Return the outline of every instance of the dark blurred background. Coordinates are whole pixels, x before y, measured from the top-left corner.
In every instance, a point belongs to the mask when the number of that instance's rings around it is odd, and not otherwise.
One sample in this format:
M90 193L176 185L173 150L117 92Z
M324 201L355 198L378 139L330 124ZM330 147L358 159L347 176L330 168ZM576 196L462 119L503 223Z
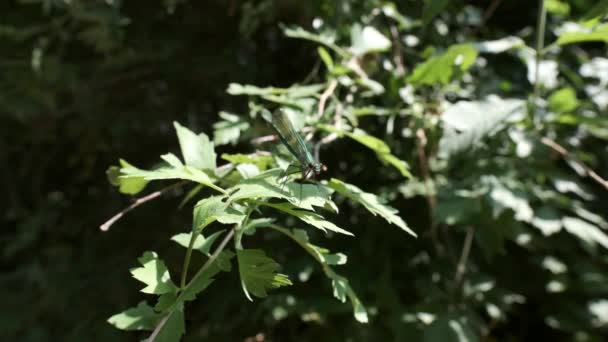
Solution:
M132 201L119 193L108 182L104 171L121 157L138 166L149 167L161 154L179 149L171 123L175 120L195 131L210 133L221 109L239 113L246 109L246 99L228 96L225 91L229 82L270 86L286 86L305 79L317 61L315 45L282 36L280 22L310 27L314 18L328 9L325 1L217 1L113 1L7 0L0 2L0 177L2 224L0 235L1 289L0 336L17 341L130 341L138 335L120 332L106 322L108 317L146 298L128 272L144 250L155 250L166 260L170 269L179 269L184 252L167 238L190 227L191 209L176 210L184 190L177 190L132 212L103 234L98 226ZM393 311L395 302L409 304L417 300L408 296L415 279L398 266L405 263L417 243L395 228L386 228L382 235L364 231L386 226L383 220L367 215L358 224L358 239L326 242L349 255L349 265L340 271L349 277L363 300L389 318L364 326L353 321L348 304L337 306L327 282L317 271L308 283L301 283L266 299L251 303L242 295L236 274L224 275L201 299L188 307L186 340L237 341L261 333L280 340L336 341L355 336L357 340L398 339L401 316ZM491 24L495 30L508 32L535 22L535 10L522 1L505 1L498 9ZM299 300L295 306L312 306L336 314L332 320L310 325L291 317L281 322L277 304L292 294ZM511 322L522 329L520 337L558 337L531 311L522 310L520 319ZM303 252L270 237L264 243L286 249L277 258L291 275L302 268ZM424 200L397 200L392 204L407 215L407 222L414 228L425 223ZM350 182L363 185L374 183L374 174L366 173ZM350 146L337 144L324 152L327 160ZM251 152L252 146L224 146L220 152ZM345 207L337 221L350 217L350 209ZM353 19L333 16L336 23ZM484 6L485 1L473 1L474 5ZM416 11L421 7L405 2Z

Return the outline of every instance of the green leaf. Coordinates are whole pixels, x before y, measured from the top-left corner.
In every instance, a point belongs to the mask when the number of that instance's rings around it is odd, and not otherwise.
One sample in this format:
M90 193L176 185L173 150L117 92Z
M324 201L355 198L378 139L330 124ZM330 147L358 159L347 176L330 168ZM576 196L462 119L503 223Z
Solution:
M558 0L544 0L545 2L545 6L548 13L551 13L559 15L567 16L570 12L570 6L568 3Z
M603 247L608 249L608 236L602 232L602 230L592 224L578 218L572 217L565 217L561 220L566 231L582 240L583 241L591 245L599 244Z
M603 42L608 43L608 24L601 24L586 32L566 32L560 35L557 41L557 45L564 45L576 43L587 42Z
M520 38L516 36L509 36L507 37L490 41L486 41L474 43L474 48L481 53L489 53L496 54L504 52L512 49L523 48L526 46L524 41Z
M409 171L409 166L406 161L401 160L392 154L389 146L384 141L366 133L366 132L358 128L351 132L327 125L319 125L318 127L329 132L335 133L341 136L345 135L365 146L374 151L378 159L384 164L388 164L396 168L404 177L411 178L411 174Z
M574 111L579 106L579 102L576 96L576 93L574 89L570 87L566 87L558 90L553 93L549 98L549 108L553 111L557 113L561 113Z
M476 59L478 52L472 44L458 44L450 47L447 51L440 55L431 58L425 62L416 66L412 74L407 80L414 85L420 85L447 84L451 80L460 76L472 66Z
M534 213L529 203L527 195L521 191L517 190L518 189L513 190L501 183L502 182L493 176L487 178L489 183L491 184L491 189L489 195L491 202L494 218L498 218L505 209L511 209L515 214L514 218L519 221L527 222L531 222L534 215Z
M207 267L203 272L198 274L192 279L190 284L186 288L183 293L183 301L190 301L195 300L197 295L208 287L215 280L214 278L220 271L229 272L232 270L231 260L235 255L231 250L223 250L218 256L216 260Z
M302 85L304 86L296 85L286 88L267 87L263 88L251 85L243 85L235 83L230 83L227 92L232 95L244 95L268 97L271 100L276 99L280 99L280 95L285 97L282 101L289 99L296 99L312 97L316 95L324 88L324 84L320 84Z
M359 24L354 24L351 28L351 50L357 57L368 53L385 51L391 47L391 41L383 35L375 28L371 26L366 26L362 28Z
M118 186L121 193L133 195L138 193L142 191L149 182L142 177L124 178L120 177L121 175L121 168L117 166L111 166L107 169L106 174L110 183L114 186ZM125 160L120 160L122 167L132 167Z
M174 121L174 126L176 130L182 154L186 165L199 169L211 170L215 170L216 166L216 154L214 150L214 144L209 139L207 135L203 133L197 134L182 126L178 123Z
M154 340L154 342L171 342L180 341L182 336L185 334L185 320L183 308L183 305L177 305L175 309L171 312L169 317L163 326Z
M333 70L334 66L334 64L331 56L327 50L322 47L318 47L317 51L321 59L324 63L328 71L329 71Z
M277 288L282 286L293 285L286 275L277 273L280 265L266 255L264 251L259 249L238 249L237 256L242 287L248 299L252 300L250 294L260 298L267 297L267 289Z
M146 181L156 180L180 179L193 181L210 187L220 192L224 192L224 190L214 185L210 177L204 172L198 169L192 167L186 166L181 169L165 166L152 170L143 170L135 167L129 164L125 161L121 160L121 164L125 165L120 170L121 174L120 179L142 179Z
M354 236L351 232L347 231L324 219L324 217L316 213L305 210L301 210L297 207L289 203L282 203L278 204L268 203L264 203L264 205L274 208L293 216L325 232L329 230L334 232Z
M216 220L223 224L240 224L246 215L231 206L231 201L227 200L225 196L213 196L200 200L195 206L193 212L193 231L201 231L202 229Z
M560 231L562 227L562 223L560 213L552 207L548 206L542 206L534 211L534 217L531 222L532 225L540 230L544 236L548 236Z
M334 178L332 178L329 183L328 186L344 196L362 205L374 215L379 215L384 218L388 222L397 226L413 236L418 236L407 225L400 216L397 215L398 211L390 206L385 205L382 199L371 193L366 193L359 188L351 184L346 183Z
M215 240L225 231L221 230L212 234L208 237L204 237L202 234L198 233L193 244L193 249L198 251L210 257L210 251L212 246ZM191 232L189 233L181 233L173 236L171 239L183 247L188 248L190 243L191 238L193 233Z
M144 300L135 307L130 308L118 314L111 316L108 320L108 322L117 328L123 330L153 330L156 325L161 318L160 314L155 312Z
M331 199L331 194L333 191L320 184L314 184L291 182L286 185L286 187L290 194L289 202L298 207L304 209L314 211L314 207L321 207L338 213L338 209L336 205Z
M344 303L348 297L352 305L354 316L357 321L361 323L368 323L368 317L366 308L364 307L354 291L351 287L347 279L337 274L333 273L329 275L332 280L332 284L334 297Z
M236 144L242 132L246 131L250 126L248 122L241 117L237 115L225 112L220 112L219 115L223 120L215 123L213 126L214 130L214 143L219 146L219 145L232 144Z
M265 170L273 161L272 155L257 155L235 154L222 154L221 158L231 163L236 164L253 164L257 166L261 170Z
M432 19L437 15L449 4L449 0L425 0L425 4L423 10L422 18L423 22L423 26L429 24Z
M142 267L134 268L130 270L130 271L134 278L146 284L146 287L141 290L142 292L152 294L162 294L177 291L177 286L172 281L168 270L165 264L158 256L155 252L147 251L138 259Z
M502 99L496 96L489 96L481 101L460 101L448 107L441 117L443 123L444 133L439 143L439 156L445 158L464 152L478 146L485 137L490 136L504 127L504 123L508 120L523 117L524 101L517 99Z
M283 32L287 37L294 38L302 39L312 41L326 46L333 50L343 57L347 55L347 52L335 44L335 38L327 35L323 35L315 34L311 32L307 31L300 27L294 27L290 28L285 26L282 27Z
M308 235L305 230L297 229L290 230L275 225L271 225L272 228L286 235L292 239L308 252L323 266L323 270L327 277L332 280L332 286L334 290L334 296L344 303L347 297L352 303L354 315L357 321L364 323L368 323L368 318L366 309L362 304L349 284L347 279L335 273L329 265L340 265L346 263L346 256L340 253L332 254L327 249L313 245L309 241Z
M292 196L286 191L280 188L276 182L277 177L283 172L278 169L272 169L259 174L259 175L242 181L227 191L232 194L230 196L230 201L234 201L244 199L267 198L278 198L287 199Z

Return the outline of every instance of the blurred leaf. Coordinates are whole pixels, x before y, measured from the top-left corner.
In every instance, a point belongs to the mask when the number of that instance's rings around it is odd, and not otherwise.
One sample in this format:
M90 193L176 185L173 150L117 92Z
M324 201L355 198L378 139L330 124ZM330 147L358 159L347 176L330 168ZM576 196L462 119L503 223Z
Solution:
M490 96L481 101L461 101L449 106L440 119L444 122L444 134L440 140L439 155L443 157L448 157L470 149L478 145L483 138L490 135L504 127L504 123L507 119L521 116L524 109L524 101L517 99L502 99L496 96Z
M469 321L465 315L449 314L435 319L431 325L424 331L424 342L472 342L479 341L479 337L475 333L475 329L471 326Z
M121 173L121 167L116 166L112 166L107 169L106 174L110 183L115 186L118 186L121 193L133 195L138 193L142 191L149 182L142 177L124 178L120 177ZM123 167L133 167L125 161L120 159L121 166Z
M362 205L374 215L379 215L392 224L396 225L408 233L416 237L417 235L412 231L398 214L397 210L389 206L385 205L382 199L371 193L364 192L359 188L351 184L345 183L337 179L333 178L329 182L328 186L344 196Z
M252 301L250 293L257 297L262 298L267 296L267 290L284 286L293 285L286 275L277 273L280 265L266 255L264 251L259 249L237 249L237 256L242 287L248 299Z
M576 96L574 89L570 87L566 87L558 90L553 93L549 98L549 108L553 111L558 113L569 112L573 111L579 106L579 102Z
M520 191L510 189L502 183L496 178L490 175L489 179L491 186L489 196L492 201L492 209L494 218L498 218L505 209L511 209L515 214L515 219L520 221L529 222L533 219L534 213L530 205L526 194Z
M391 41L387 38L375 28L371 26L362 27L356 24L351 27L351 51L358 56L373 52L380 52L385 51L391 47Z
M247 130L250 126L248 122L241 117L237 115L225 112L220 112L219 115L223 120L215 123L213 126L214 128L214 141L216 145L224 145L229 143L233 145L237 143L240 136L242 132Z
M596 18L598 18L604 16L608 13L608 0L598 0L592 8L588 10L582 18L582 20L590 20Z
M566 2L565 2L558 0L545 0L545 4L547 12L550 13L566 16L570 13L570 5Z
M608 24L602 24L595 27L587 32L567 32L560 35L557 41L557 45L563 45L576 43L587 42L603 42L608 43Z
M334 63L332 58L328 51L322 47L318 47L317 51L321 59L325 65L328 71L332 71L334 67Z
M563 217L562 222L565 230L587 243L591 245L599 244L603 247L608 249L608 236L602 232L599 228L583 220L573 217Z
M157 323L162 317L159 313L156 313L144 300L135 307L126 310L109 318L108 322L117 328L123 330L153 330Z
M262 88L251 85L243 85L235 83L230 83L227 92L232 95L270 96L286 96L286 98L297 99L310 97L316 95L324 88L324 84L301 85L303 86L297 85L287 88L266 87Z
M210 251L212 246L215 240L225 231L221 230L212 234L208 237L204 237L201 233L197 234L197 235L193 244L193 250L196 250L210 257ZM191 232L189 233L181 233L173 236L171 239L183 247L188 248L193 233Z
M315 42L326 46L330 48L340 55L345 57L347 54L344 50L335 44L335 38L325 35L320 35L309 32L300 27L296 27L290 28L283 26L282 28L283 32L287 37L303 39Z
M408 77L407 81L413 84L418 85L448 84L454 78L458 78L473 65L476 59L478 52L472 44L458 44L450 47L447 51L440 55L431 58L425 62L416 66L412 74Z
M525 47L525 42L520 38L516 36L509 36L507 37L490 41L485 41L476 43L473 45L475 49L481 53L489 53L496 54L504 52L512 49L517 48Z
M168 270L165 264L158 256L155 252L147 251L138 259L142 267L132 268L130 271L134 278L146 284L146 287L141 290L142 292L152 294L162 294L177 291L177 287L172 281Z
M198 169L215 170L216 166L216 154L214 150L214 144L209 139L207 135L203 133L197 135L188 129L182 126L178 123L174 121L174 126L176 130L182 154L186 165L194 167Z
M540 229L544 236L548 236L560 231L562 227L561 217L559 214L559 212L552 207L548 206L544 206L534 211L534 216L531 222L532 225L537 228Z

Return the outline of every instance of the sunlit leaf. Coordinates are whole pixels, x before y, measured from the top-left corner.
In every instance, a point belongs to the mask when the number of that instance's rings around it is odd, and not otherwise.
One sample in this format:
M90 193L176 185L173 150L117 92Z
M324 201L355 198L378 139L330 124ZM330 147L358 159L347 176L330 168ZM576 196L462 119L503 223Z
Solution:
M178 123L174 121L174 126L176 130L182 154L186 165L194 167L198 169L215 170L216 166L216 154L214 150L214 144L209 139L207 135L203 133L197 134L182 126Z
M142 292L152 294L162 294L177 291L177 287L172 281L168 270L165 264L158 256L155 252L147 251L138 259L142 266L130 270L130 271L134 278L146 284L146 287L141 290Z
M217 145L236 144L242 132L246 131L250 127L249 123L240 116L233 114L225 112L220 112L219 116L224 120L216 122L213 126L214 130L214 143Z
M565 230L589 244L593 245L598 244L603 247L608 249L608 236L604 232L594 225L578 218L572 217L564 217L562 220L563 225Z
M293 216L325 232L328 230L334 232L352 236L352 233L339 227L333 223L327 220L322 216L316 213L306 210L302 210L295 206L289 203L282 203L278 204L266 203L265 205L279 210L283 212Z
M198 251L210 257L210 251L213 244L217 238L223 233L223 229L214 233L207 237L205 237L201 234L197 234L197 235L193 243L193 249ZM187 248L189 246L191 238L193 233L181 233L173 236L171 239L180 245Z
M384 51L391 47L391 41L387 38L375 28L371 26L362 27L356 24L351 27L351 51L356 55L361 55L372 52L379 52Z
M579 106L579 102L576 96L574 89L569 87L565 87L554 92L549 98L549 108L553 111L558 113L569 112L573 111Z
M601 24L591 29L587 32L567 32L560 35L557 41L557 45L563 45L576 43L589 42L601 42L608 43L608 24Z
M108 322L117 328L123 330L152 330L161 318L161 314L155 312L153 308L149 306L146 302L142 301L135 307L126 310L109 318Z
M382 199L371 193L364 192L359 188L351 184L346 183L334 178L329 181L328 186L344 196L362 205L374 215L379 215L390 223L395 225L412 235L417 236L407 225L401 217L397 215L398 211L390 206L386 205Z

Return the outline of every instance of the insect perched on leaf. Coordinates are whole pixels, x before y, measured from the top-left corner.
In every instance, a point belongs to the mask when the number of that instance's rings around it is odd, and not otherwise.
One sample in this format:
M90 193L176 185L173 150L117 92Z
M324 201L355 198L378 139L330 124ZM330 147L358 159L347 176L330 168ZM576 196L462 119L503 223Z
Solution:
M315 160L309 151L305 142L295 129L287 115L283 110L276 110L269 118L268 115L264 115L264 119L270 122L277 132L281 141L298 162L301 173L302 180L306 180L318 176L321 172L326 170L326 166Z

